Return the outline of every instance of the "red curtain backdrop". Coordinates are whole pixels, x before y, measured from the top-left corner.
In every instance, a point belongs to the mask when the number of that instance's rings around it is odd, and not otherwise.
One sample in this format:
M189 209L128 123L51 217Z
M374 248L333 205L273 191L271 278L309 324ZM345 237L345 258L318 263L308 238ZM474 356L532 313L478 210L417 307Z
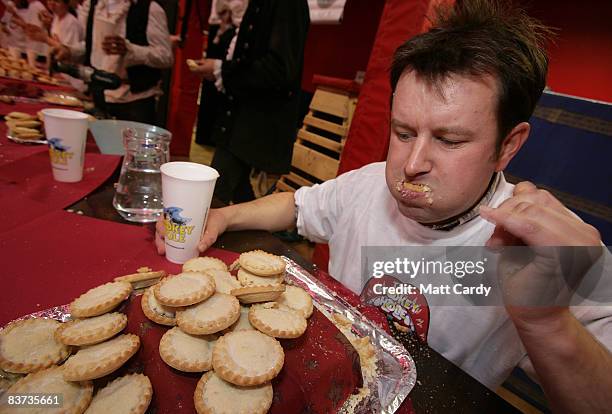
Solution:
M202 54L203 37L202 32L207 23L210 10L210 0L193 0L191 12L189 16L186 40L183 48L176 48L174 57L173 78L170 94L170 99L167 128L173 135L170 150L172 156L188 156L189 152L193 128L198 113L197 98L200 86L200 78L189 71L185 61L189 59L200 59ZM181 27L180 21L185 13L186 0L181 0L179 4L179 24L177 24L177 33L180 33ZM199 23L201 17L203 24Z

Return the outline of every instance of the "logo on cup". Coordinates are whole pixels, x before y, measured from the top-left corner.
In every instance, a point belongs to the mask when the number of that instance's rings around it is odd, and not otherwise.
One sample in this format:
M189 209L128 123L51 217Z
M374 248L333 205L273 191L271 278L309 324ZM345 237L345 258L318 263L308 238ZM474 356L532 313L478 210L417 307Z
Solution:
M185 243L186 236L191 235L192 232L195 226L190 226L186 225L193 219L180 216L183 208L175 207L164 208L164 223L166 230L166 240L182 243Z
M66 146L62 143L62 139L54 137L47 140L49 144L49 151L52 164L63 165L67 165L69 160L74 156L74 152L69 152L70 147Z

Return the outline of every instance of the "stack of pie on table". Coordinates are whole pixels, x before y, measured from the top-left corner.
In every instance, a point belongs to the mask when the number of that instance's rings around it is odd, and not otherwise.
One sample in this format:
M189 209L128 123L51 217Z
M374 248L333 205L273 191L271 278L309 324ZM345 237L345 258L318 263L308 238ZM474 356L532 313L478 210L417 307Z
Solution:
M285 354L279 339L300 337L306 330L313 308L312 297L300 287L285 285L285 263L282 258L262 251L253 251L242 254L230 268L238 274L234 276L223 261L210 257L193 258L184 264L181 273L173 275L143 267L136 273L115 278L112 282L93 288L70 303L71 321L65 323L43 318L21 320L10 324L0 332L0 368L8 372L29 374L11 387L7 393L63 393L63 412L78 413L144 413L152 400L153 389L150 381L144 374L128 374L109 381L101 388L94 381L117 371L138 351L141 341L137 335L122 332L128 323L126 315L114 310L136 289L146 288L140 302L144 316L155 323L169 327L159 341L159 355L166 364L176 370L189 373L203 373L194 390L193 398L197 413L266 413L272 405L273 393L272 380L282 371ZM0 404L0 414L8 406Z
M19 320L8 324L0 333L0 368L8 373L29 374L19 380L6 391L0 405L0 412L39 412L8 406L6 399L13 394L62 394L61 407L55 411L49 407L37 408L45 412L80 413L128 413L141 414L145 412L151 401L153 390L149 379L141 374L131 374L116 379L94 392L93 380L101 378L116 371L136 353L140 346L140 338L133 334L121 334L127 323L127 318L123 313L113 312L133 291L132 284L126 280L107 283L89 290L70 303L69 308L72 320L63 324L53 319L39 318Z
M9 131L9 135L16 138L24 140L39 140L44 138L44 128L42 120L42 115L31 115L27 113L19 112L11 112L4 117Z

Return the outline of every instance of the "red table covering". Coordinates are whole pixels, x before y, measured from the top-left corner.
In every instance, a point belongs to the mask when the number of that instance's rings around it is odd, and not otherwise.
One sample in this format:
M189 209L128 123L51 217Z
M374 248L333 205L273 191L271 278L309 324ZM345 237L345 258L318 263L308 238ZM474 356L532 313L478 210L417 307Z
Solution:
M46 214L25 224L0 234L0 250L3 256L2 282L5 295L1 305L0 325L24 315L69 302L90 288L111 280L116 276L133 272L142 265L175 273L180 270L180 266L166 261L164 257L157 255L148 228L103 221L59 210ZM286 362L282 373L274 380L275 394L272 413L302 412L305 406L317 413L334 412L361 383L357 353L335 326L316 310L309 321L308 331L301 337L293 340L282 340ZM150 377L154 387L154 404L158 413L171 413L194 412L192 396L199 375L182 373L174 370L162 362L158 353L159 340L167 328L154 324L145 318L140 308L140 296L130 298L124 310L129 319L128 331L139 335L143 341L140 351L121 371L142 371ZM206 254L215 256L230 264L239 254L223 250L211 249Z

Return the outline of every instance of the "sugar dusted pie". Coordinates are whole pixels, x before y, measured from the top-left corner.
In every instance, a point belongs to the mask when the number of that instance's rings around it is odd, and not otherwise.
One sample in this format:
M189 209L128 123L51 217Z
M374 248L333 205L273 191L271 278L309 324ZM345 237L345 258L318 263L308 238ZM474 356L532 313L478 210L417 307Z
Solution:
M246 330L253 330L255 329L250 323L248 319L249 308L241 305L240 312L240 316L238 320L231 326L225 331L228 332L239 331Z
M277 275L285 271L285 262L281 257L259 250L254 250L246 253L242 253L239 258L240 267L254 274L261 276L270 276Z
M158 284L153 287L153 292L157 300L163 305L176 307L192 305L202 301L211 296L215 291L215 284L212 277L204 273L190 271L171 276L165 278Z
M114 281L126 281L132 284L134 289L139 289L147 287L158 283L161 279L167 275L165 271L161 270L157 271L153 271L149 268L144 267L137 270L137 273L130 274L114 278Z
M217 337L213 335L198 336L185 333L180 328L176 327L169 330L162 336L159 346L159 352L162 359L165 363L178 370L186 372L203 372L211 369L212 365L212 350L216 341Z
M76 299L69 305L72 318L81 318L97 316L110 311L122 302L132 291L132 285L128 282L122 281L120 282L110 282L100 286L91 289Z
M225 381L213 372L208 372L202 376L197 385L194 394L194 402L196 409L199 414L262 414L266 413L272 404L273 394L272 386L269 382L258 386L252 386L248 387L238 386Z
M215 269L210 269L203 272L209 275L214 279L216 288L216 292L221 293L230 294L232 289L240 288L241 286L240 282L233 276L228 271Z
M259 276L252 273L242 268L238 270L237 275L238 280L242 286L246 287L255 286L262 286L279 285L284 282L284 272L278 275L270 276Z
M216 293L211 297L200 303L177 311L177 324L184 332L196 335L203 335L215 333L227 328L237 321L240 315L240 305L238 301L234 296L221 293Z
M63 374L65 379L71 381L79 381L100 378L113 372L119 368L133 356L137 351L140 345L140 340L138 336L131 334L125 334L116 337L108 341L82 348L74 355L69 358L64 365L64 370Z
M107 340L123 330L127 324L127 316L121 313L113 312L90 318L78 319L61 324L56 331L55 336L58 341L66 345L82 346L95 344Z
M227 265L221 260L213 257L197 257L188 260L183 264L182 271L203 271L211 269L214 269L227 271L228 269Z
M13 407L15 408L4 407L0 408L0 413L28 413L37 412L53 414L54 413L78 414L83 413L91 401L93 392L93 386L91 381L73 382L64 380L62 373L64 367L53 366L46 369L28 375L20 380L11 387L5 395L12 394L58 394L62 396L61 407L42 407L29 409Z
M153 288L149 287L141 297L141 307L146 317L150 320L156 323L169 326L176 326L176 308L165 306L158 302L153 292Z
M150 381L148 377L142 374L130 374L116 379L109 383L103 388L98 390L85 414L144 414L146 411L152 399L153 389Z
M245 287L232 290L232 295L236 296L241 303L249 304L253 303L274 301L279 298L281 294L285 291L285 285L274 285L270 286L261 286Z
M287 285L285 290L276 301L280 304L285 305L301 313L305 318L309 318L313 311L313 302L311 297L304 289L295 286Z
M307 327L307 322L302 314L284 305L273 302L268 303L252 305L249 311L249 322L258 330L268 335L278 338L295 338L301 336L305 331Z
M0 368L6 371L16 373L26 373L40 370L63 361L70 353L70 348L56 340L55 333L61 323L52 319L34 318L9 323L0 333Z
M284 361L284 352L279 342L275 339L256 330L242 331L228 333L218 339L213 351L213 368L216 374L226 381L236 385L246 386L261 385L276 377L282 368Z

